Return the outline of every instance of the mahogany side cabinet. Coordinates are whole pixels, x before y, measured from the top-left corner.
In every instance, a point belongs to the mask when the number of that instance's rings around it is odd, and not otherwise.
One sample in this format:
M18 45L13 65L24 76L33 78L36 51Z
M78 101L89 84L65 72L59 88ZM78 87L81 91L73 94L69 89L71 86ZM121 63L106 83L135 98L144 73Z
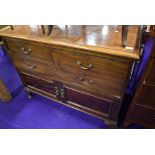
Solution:
M23 84L28 95L30 98L32 92L57 101L62 104L95 116L100 118L112 126L117 126L119 110L122 104L122 100L128 83L131 77L133 65L135 61L139 60L140 56L139 49L134 49L135 45L137 30L137 26L131 26L128 35L128 47L122 47L121 38L121 26L75 26L77 25L69 26L60 26L58 25L53 27L52 32L49 36L43 34L40 26L36 25L23 26L14 26L14 29L6 28L0 30L0 36L3 41L6 48L23 82Z

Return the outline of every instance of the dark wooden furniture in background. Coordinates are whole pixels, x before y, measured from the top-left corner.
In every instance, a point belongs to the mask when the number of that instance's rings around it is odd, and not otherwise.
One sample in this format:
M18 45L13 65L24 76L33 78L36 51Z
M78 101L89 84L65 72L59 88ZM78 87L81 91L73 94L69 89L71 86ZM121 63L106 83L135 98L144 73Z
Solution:
M139 48L135 50L135 45L138 28L135 26L130 26L128 32L128 47L122 47L121 32L121 26L60 26L58 25L53 27L52 34L49 36L43 35L42 31L40 26L33 26L14 26L14 30L6 29L0 31L0 35L7 49L7 52L11 57L24 84L25 89L27 92L29 97L31 97L31 92L33 92L57 101L65 105L90 114L103 119L108 124L116 126L118 119L118 115L122 102L126 87L131 77L133 64L140 58Z
M125 120L123 125L125 128L132 124L138 124L142 125L146 128L155 128L155 43L154 45L146 65L145 70L139 84L133 99L128 112ZM154 37L154 44L155 42L155 29L153 33L153 31L148 33L146 37L146 40L151 37L152 40Z
M0 100L3 102L7 102L11 101L12 97L10 93L2 80L0 78ZM2 43L0 39L0 53L1 51L1 47L3 43ZM1 25L0 28L1 30L1 28L5 28L6 26L5 25Z
M48 37L51 33L53 29L53 25L41 25L42 32L43 34L47 34L47 35ZM47 33L46 32L45 28L46 29L45 27L47 27Z
M0 100L4 102L9 102L12 98L11 94L10 93L3 82L2 81L1 79L0 81Z

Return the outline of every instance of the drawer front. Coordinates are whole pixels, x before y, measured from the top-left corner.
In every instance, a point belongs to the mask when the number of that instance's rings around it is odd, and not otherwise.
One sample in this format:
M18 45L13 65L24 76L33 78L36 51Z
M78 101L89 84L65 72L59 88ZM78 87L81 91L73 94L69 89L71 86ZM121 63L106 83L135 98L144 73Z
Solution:
M34 87L38 89L49 93L54 95L55 93L54 88L54 84L52 82L48 82L39 78L38 78L34 76L23 73L21 73L19 74L23 77L22 78L26 84L26 85Z
M12 59L14 63L14 64L19 71L21 71L25 72L29 74L36 75L42 78L50 81L54 79L57 79L55 72L55 66L43 61L39 61L38 59L26 58L25 56L24 60L20 55L13 55L15 54L11 55Z
M52 56L50 51L48 47L47 46L36 43L29 42L27 41L12 39L5 39L5 41L9 50L12 52L14 52L16 54L22 54L24 58L25 57L28 57L37 58L41 60L48 61L52 63Z
M151 128L149 127L154 128L155 128L155 109L150 108L138 105L135 104L132 108L132 109L129 116L133 123L139 123L145 125L145 126Z
M155 108L155 96L154 98L155 94L155 86L154 86L147 84L143 84L141 89L140 90L138 94L138 96L136 96L135 101L135 102L139 104L144 105Z
M68 88L66 88L67 96L67 100L75 103L82 106L87 108L91 110L92 111L96 111L96 112L104 114L104 118L109 118L107 119L115 120L116 122L118 115L118 113L120 108L120 104L116 102L112 102L114 101L99 98L79 92L75 90Z
M81 72L85 72L88 73L90 72L95 74L104 75L104 77L112 79L118 80L126 78L126 73L128 72L129 64L127 63L118 61L114 59L97 57L98 56L93 56L85 54L68 52L66 51L55 49L53 49L53 57L54 61L57 65L65 67L66 66L71 68L72 69L78 69L80 73ZM115 78L111 76L115 75Z
M59 80L63 81L66 85L70 87L86 93L101 97L105 96L110 98L111 99L119 99L120 101L123 91L123 85L122 83L122 87L117 87L117 84L112 81L108 83L106 79L104 77L100 76L94 75L90 73L86 75L81 73L80 72L79 74L77 69L75 69L71 71L70 68L64 67L66 68L57 69L56 74ZM124 82L125 84L125 81Z
M77 75L72 83L72 85L79 86L84 89L86 90L90 90L92 93L97 95L97 94L102 96L103 95L111 97L109 98L114 98L121 99L122 95L123 91L124 92L125 79L124 80L124 81L118 82L105 78L104 75L95 75L91 73L86 73L88 74L81 74Z
M147 82L151 83L155 85L155 60L154 58L151 62L149 69L146 76L146 80L145 78L146 82Z

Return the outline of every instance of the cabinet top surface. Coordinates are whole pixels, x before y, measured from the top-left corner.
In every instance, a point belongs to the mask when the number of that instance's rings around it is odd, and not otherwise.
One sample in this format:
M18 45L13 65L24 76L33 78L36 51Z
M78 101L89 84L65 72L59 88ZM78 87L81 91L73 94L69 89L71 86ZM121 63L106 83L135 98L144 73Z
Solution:
M42 33L40 25L16 25L18 26L14 26L14 30L11 30L10 26L1 29L0 32L0 36L2 36L20 39L30 40L45 43L51 44L59 46L63 46L80 49L93 51L96 52L112 55L130 58L133 59L139 59L139 54L138 50L135 50L135 46L138 28L137 26L129 26L128 37L128 45L126 48L122 46L121 31L122 26L114 25L81 25L54 25L52 32L50 36L48 36Z

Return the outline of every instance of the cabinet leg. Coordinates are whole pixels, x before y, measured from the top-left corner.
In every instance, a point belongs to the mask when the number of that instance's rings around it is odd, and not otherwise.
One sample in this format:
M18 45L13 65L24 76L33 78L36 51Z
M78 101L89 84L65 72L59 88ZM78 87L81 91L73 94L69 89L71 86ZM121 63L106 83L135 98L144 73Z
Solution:
M25 87L25 92L27 93L27 97L30 99L32 99L32 93L28 87Z

